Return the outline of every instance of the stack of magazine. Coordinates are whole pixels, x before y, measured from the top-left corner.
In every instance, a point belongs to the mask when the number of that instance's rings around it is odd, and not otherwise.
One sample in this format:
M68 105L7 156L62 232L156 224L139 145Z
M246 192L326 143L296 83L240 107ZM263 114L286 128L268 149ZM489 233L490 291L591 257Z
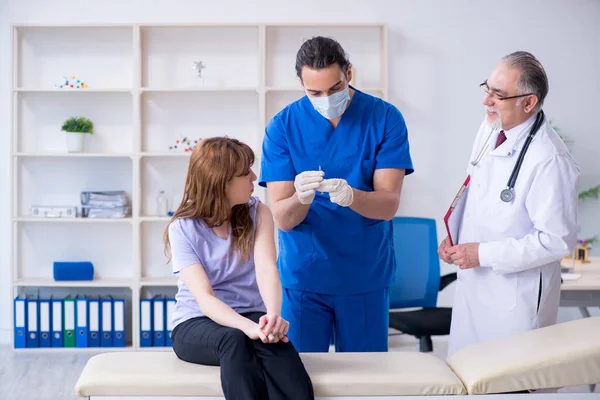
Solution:
M80 194L81 199L82 211L81 216L85 218L124 218L132 216L127 195L124 191L85 191Z

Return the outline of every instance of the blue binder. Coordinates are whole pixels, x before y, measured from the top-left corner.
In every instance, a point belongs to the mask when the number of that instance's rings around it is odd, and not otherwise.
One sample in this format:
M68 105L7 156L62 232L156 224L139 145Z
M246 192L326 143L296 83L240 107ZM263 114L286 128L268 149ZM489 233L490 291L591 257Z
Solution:
M44 348L51 347L51 304L49 299L45 300L41 299L39 301L39 335L40 341L39 346Z
M140 299L140 347L152 347L152 338L153 334L152 329L152 299Z
M171 336L173 328L172 317L174 310L176 302L175 298L168 298L165 300L166 306L166 346L172 346L172 340Z
M113 299L113 347L125 347L125 299Z
M14 348L27 348L27 313L26 298L20 298L17 296L14 301Z
M164 347L166 342L165 339L165 302L164 298L160 296L153 297L153 347Z
M88 347L100 347L100 334L101 336L100 327L101 320L100 305L100 300L96 299L88 298L89 326Z
M101 323L101 347L113 347L113 328L112 297L102 298L100 301L101 309L100 313L102 322Z
M51 301L52 309L51 313L52 319L52 332L51 347L63 347L63 299L56 299L52 298Z
M39 304L37 298L33 299L29 298L27 300L27 346L32 348L39 347Z
M89 329L88 314L88 305L87 298L83 297L76 297L75 301L76 319L76 347L80 348L84 348L88 347L88 333Z

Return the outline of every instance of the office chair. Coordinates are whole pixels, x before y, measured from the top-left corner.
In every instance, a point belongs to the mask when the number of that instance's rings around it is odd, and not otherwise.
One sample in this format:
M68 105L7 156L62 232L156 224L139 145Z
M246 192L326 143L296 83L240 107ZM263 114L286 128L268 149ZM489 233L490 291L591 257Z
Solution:
M408 311L389 311L389 326L403 333L416 337L419 341L419 352L429 352L433 351L431 336L449 335L450 331L451 316L452 308L436 307L438 293L458 278L455 272L440 277L440 268L435 220L431 219L410 217L395 217L393 221L393 237L396 259L396 269L394 279L390 287L390 309L411 308L419 307L421 309Z

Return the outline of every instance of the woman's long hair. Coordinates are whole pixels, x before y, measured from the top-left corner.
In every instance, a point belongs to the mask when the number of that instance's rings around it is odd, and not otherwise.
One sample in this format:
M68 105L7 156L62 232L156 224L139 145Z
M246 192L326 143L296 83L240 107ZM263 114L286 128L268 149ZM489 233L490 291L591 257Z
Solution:
M219 137L201 140L191 154L182 201L170 221L164 233L165 254L168 259L167 263L171 261L171 252L168 232L170 224L178 218L195 218L202 219L210 229L219 226L226 222L231 224L232 250L239 251L245 261L251 256L254 227L248 203L231 206L226 195L227 184L235 177L248 175L255 160L254 154L249 146L233 138Z

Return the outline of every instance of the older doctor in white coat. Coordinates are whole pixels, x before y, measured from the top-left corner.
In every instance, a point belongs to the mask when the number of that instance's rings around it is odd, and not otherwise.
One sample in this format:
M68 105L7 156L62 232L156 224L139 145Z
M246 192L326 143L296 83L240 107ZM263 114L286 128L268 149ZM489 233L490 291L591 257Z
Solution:
M520 152L548 92L548 81L543 67L534 56L526 52L516 52L504 57L484 83L486 117L476 137L468 169L470 180L464 212L459 230L458 244L451 246L447 237L437 250L444 261L458 266L458 278L453 309L449 348L449 355L464 346L546 326L556 323L560 293L560 259L570 254L576 244L579 171L564 144L545 118L530 144L515 183L512 201L504 202L499 195L505 188Z

